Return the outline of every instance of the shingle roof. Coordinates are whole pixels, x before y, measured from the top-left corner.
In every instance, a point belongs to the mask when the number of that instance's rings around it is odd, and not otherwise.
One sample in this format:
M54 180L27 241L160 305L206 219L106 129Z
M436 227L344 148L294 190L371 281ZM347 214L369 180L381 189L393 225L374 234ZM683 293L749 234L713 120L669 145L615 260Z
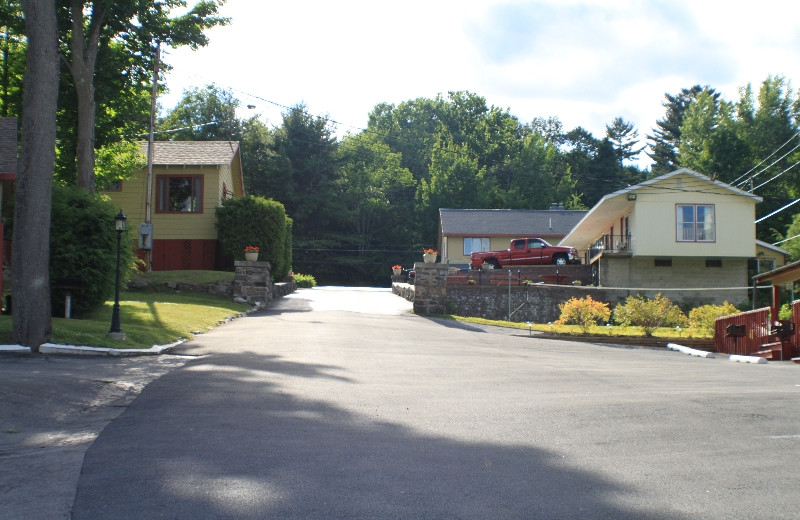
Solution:
M0 174L17 173L17 122L16 118L0 118Z
M240 144L235 141L155 141L154 146L153 164L165 166L184 165L212 165L231 164ZM145 155L147 154L147 142L140 142L140 148Z
M534 236L551 235L564 236L580 221L587 212L586 210L568 210L562 209L540 210L477 209L440 209L441 228L443 236L466 235L477 235L490 236L495 235L522 236Z

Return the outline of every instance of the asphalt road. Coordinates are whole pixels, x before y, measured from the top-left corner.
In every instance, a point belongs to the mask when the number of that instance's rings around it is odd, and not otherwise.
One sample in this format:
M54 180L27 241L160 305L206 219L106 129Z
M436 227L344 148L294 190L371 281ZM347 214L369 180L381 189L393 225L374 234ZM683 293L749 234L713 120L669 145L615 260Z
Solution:
M627 348L531 338L525 333L432 320L410 314L410 305L386 291L302 290L264 312L239 319L181 346L176 353L198 356L150 383L119 416L110 422L86 452L72 510L72 519L125 518L434 519L574 518L597 519L796 519L800 513L796 474L800 457L800 366L787 363L739 364L724 359L701 359L659 349Z

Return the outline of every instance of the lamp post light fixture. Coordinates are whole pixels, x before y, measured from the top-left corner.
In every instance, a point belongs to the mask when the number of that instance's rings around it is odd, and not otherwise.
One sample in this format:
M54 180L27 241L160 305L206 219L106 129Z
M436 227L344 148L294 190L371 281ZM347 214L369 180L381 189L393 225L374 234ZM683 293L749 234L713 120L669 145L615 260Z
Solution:
M116 270L115 293L115 300L112 314L111 327L108 336L114 339L125 340L125 334L121 331L120 318L120 311L119 300L121 272L121 240L122 234L126 229L127 216L121 211L114 217L115 223L115 229L117 232L117 249Z

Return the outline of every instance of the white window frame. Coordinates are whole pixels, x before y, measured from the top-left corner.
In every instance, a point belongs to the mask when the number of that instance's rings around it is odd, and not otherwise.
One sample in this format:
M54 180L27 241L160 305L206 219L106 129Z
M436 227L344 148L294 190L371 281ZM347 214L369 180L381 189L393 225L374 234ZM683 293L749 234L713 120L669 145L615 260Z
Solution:
M490 239L487 237L463 237L463 256L470 256L472 252L481 252L490 251ZM478 249L473 249L476 244L476 240L478 243Z
M715 217L715 206L712 204L676 204L676 242L699 242L712 243L716 241Z

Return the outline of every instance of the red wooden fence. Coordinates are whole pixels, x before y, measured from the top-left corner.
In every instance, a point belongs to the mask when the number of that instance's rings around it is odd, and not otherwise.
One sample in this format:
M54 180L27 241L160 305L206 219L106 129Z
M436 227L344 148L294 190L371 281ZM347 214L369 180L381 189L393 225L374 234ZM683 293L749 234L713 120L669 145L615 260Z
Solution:
M770 309L767 307L720 318L715 321L715 344L717 352L727 354L751 355L763 349L762 345L774 341L770 335ZM727 328L731 325L739 325L745 327L743 336L739 337L727 335Z

